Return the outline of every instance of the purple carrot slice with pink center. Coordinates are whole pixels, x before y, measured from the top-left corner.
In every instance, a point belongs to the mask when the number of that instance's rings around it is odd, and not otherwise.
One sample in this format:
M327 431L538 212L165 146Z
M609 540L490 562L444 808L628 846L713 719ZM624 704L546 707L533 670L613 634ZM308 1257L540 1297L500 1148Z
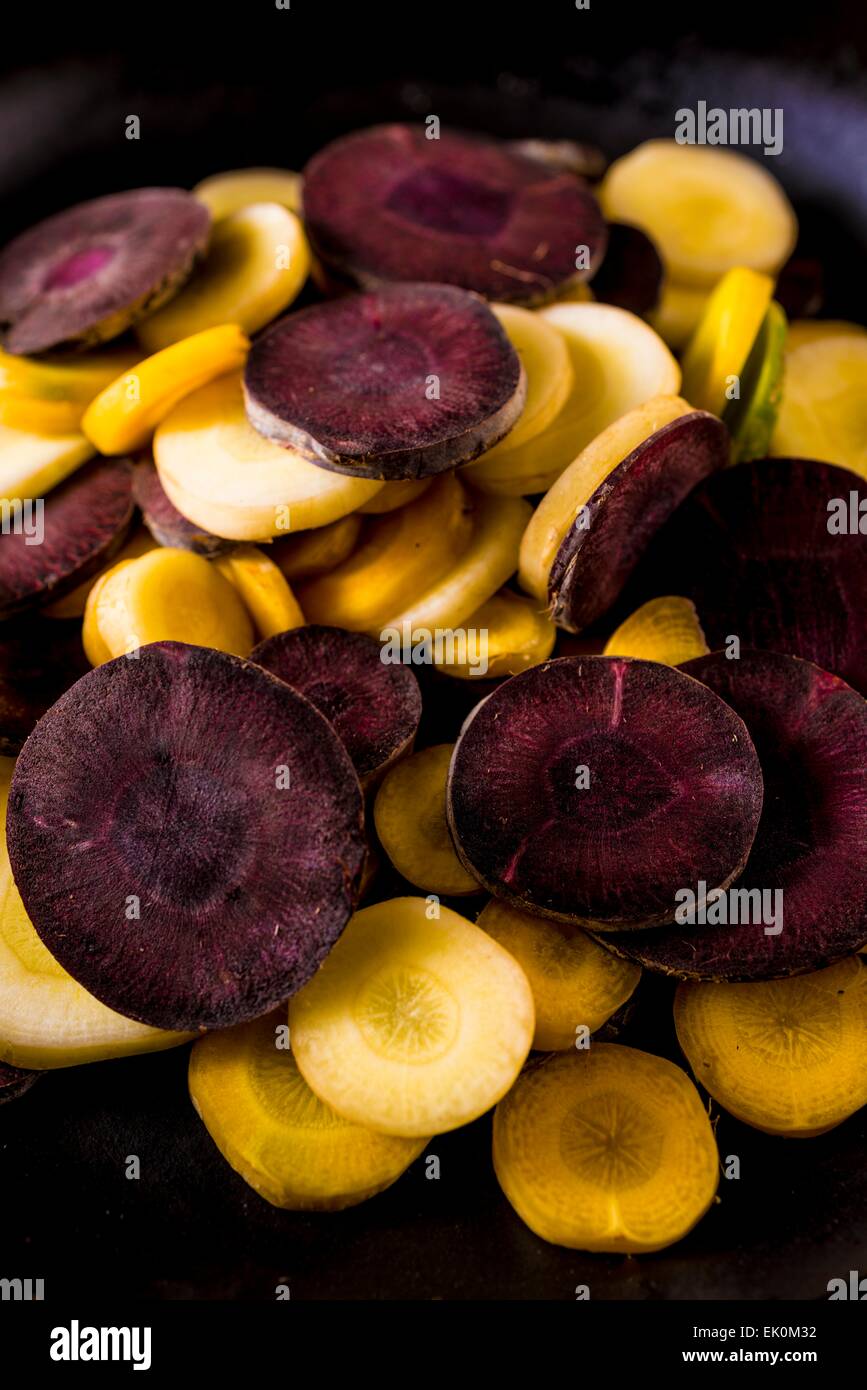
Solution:
M0 620L53 601L98 572L121 547L131 527L134 514L130 465L126 460L97 460L85 465L43 498L33 500L33 509L21 528L0 536ZM42 523L44 533L41 540L35 540L39 519L37 504L43 504Z
M780 651L812 662L867 694L867 482L845 469L813 460L771 458L738 465L704 481L660 530L636 571L625 598L632 608L654 595L680 594L694 601L710 648L724 648L733 635L745 646Z
M843 681L808 662L784 654L746 650L735 660L718 651L684 664L683 670L712 689L743 718L760 757L765 789L762 815L744 873L729 892L725 910L729 923L672 925L644 933L619 934L614 948L650 969L687 979L761 980L818 970L861 948L867 937L867 701Z
M185 190L173 188L142 188L94 199L52 216L19 235L0 252L0 343L10 353L29 354L67 346L88 346L113 338L164 302L182 284L207 246L211 217L206 207Z
M654 432L609 472L586 502L561 544L552 565L549 578L549 600L554 621L569 631L579 632L611 608L654 535L698 483L727 464L730 450L730 436L720 420L707 412L695 411L677 418Z
M521 362L492 311L479 297L449 285L402 284L344 298L287 315L254 342L243 377L247 414L256 431L281 445L296 449L324 468L361 477L392 480L430 476L471 460L502 438L519 418L527 390Z
M154 1027L184 1031L228 1026L260 1015L292 995L315 973L354 910L365 852L361 788L346 750L329 723L303 696L256 665L215 650L164 641L102 665L78 681L41 719L18 757L9 797L7 833L11 865L26 911L47 948L77 981L115 1011Z
M418 681L409 666L382 661L380 644L368 636L334 627L311 625L286 631L263 641L252 653L250 658L308 698L330 722L345 745L362 785L368 785L412 747L421 716L422 704Z
M144 523L153 538L161 545L172 548L187 549L210 558L234 550L236 542L216 536L192 523L177 510L165 492L154 464L148 459L141 459L134 464L132 485L134 500L141 511Z
M316 255L339 276L367 289L387 281L425 281L455 284L497 301L533 304L552 298L560 288L592 275L606 247L606 224L595 199L583 181L570 172L550 168L504 143L459 131L441 131L438 139L428 139L424 125L391 124L359 131L331 142L304 168L304 221Z
M533 912L611 932L653 926L672 919L678 890L699 877L709 889L727 886L744 869L763 803L759 761L741 718L706 686L677 670L647 661L601 657L562 657L505 681L470 714L454 750L449 777L446 809L457 851L466 868L494 894Z

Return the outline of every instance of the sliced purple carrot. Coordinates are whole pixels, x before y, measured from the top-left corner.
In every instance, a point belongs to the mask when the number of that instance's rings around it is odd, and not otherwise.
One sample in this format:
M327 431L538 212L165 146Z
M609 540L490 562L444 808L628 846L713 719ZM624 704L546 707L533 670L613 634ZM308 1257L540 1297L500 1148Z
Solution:
M383 662L380 644L368 636L334 627L310 625L281 633L260 643L250 658L301 693L328 719L345 745L362 784L367 786L412 747L421 716L422 704L418 682L410 666Z
M28 500L29 512L21 515L27 523L0 536L0 620L56 599L100 570L124 544L134 517L130 465L124 460L96 460L76 472L42 499ZM41 540L36 539L39 527L44 531ZM38 507L43 507L41 523Z
M686 663L682 669L714 691L743 718L760 758L765 790L761 819L744 873L719 903L707 902L703 922L669 926L645 933L620 934L614 948L651 969L682 978L743 981L776 978L820 969L864 946L867 934L867 702L845 682L810 663L786 655L749 650L732 660L719 651ZM695 889L697 874L682 887Z
M151 535L160 545L191 550L208 558L227 553L235 548L236 542L219 537L197 526L181 514L169 499L163 488L154 464L147 458L136 462L133 471L133 497L142 513L144 523Z
M639 315L647 314L656 307L661 294L663 278L663 264L656 246L647 234L639 228L625 223L610 223L608 245L604 258L592 281L593 296L603 302L617 306Z
M526 378L518 356L494 314L478 297L449 285L403 284L319 305L286 316L254 342L244 373L246 412L256 431L279 444L297 449L323 468L367 478L393 479L427 477L471 460L500 440L518 419L525 401Z
M354 907L365 855L361 791L352 764L335 731L308 700L258 666L210 649L163 641L104 664L81 679L42 718L18 758L9 798L7 833L11 865L28 915L47 948L78 982L115 1011L155 1027L184 1031L227 1026L259 1015L291 995L312 976L342 931Z
M456 284L493 300L530 304L549 299L568 283L589 277L597 266L605 248L606 225L594 197L580 179L530 158L504 143L461 132L441 132L438 139L428 139L425 127L395 124L363 130L334 141L317 154L305 167L303 199L306 228L316 255L333 273L366 288L397 279Z
M503 683L470 714L456 746L449 775L447 815L458 853L468 870L495 895L541 914L610 932L647 927L672 919L677 891L699 877L709 889L727 886L743 870L758 824L762 800L762 778L756 753L741 719L707 687L678 670L650 662L606 657L564 657L538 666Z
M847 470L812 460L773 458L738 465L706 480L659 531L629 586L628 601L633 608L649 597L676 592L694 601L710 649L724 648L734 635L745 646L781 651L811 661L867 694L867 482Z
M82 644L81 621L47 620L35 615L29 615L0 625L0 755L16 755L39 719L61 694L90 669Z
M29 1090L42 1074L37 1071L23 1069L0 1062L0 1105L16 1099Z
M52 216L20 235L0 252L0 342L9 353L28 354L71 345L86 346L113 338L167 299L187 277L207 243L211 216L206 207L185 190L170 188L143 188L92 200Z
M674 420L646 438L608 474L589 497L557 551L549 574L549 601L555 623L576 633L609 610L656 532L697 484L728 463L730 440L723 422L706 412L693 411Z

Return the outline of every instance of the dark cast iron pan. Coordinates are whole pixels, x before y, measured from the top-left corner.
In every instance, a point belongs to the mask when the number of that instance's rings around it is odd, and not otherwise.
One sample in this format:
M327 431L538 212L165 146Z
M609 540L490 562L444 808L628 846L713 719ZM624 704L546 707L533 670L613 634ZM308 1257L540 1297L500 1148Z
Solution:
M79 199L146 183L188 185L216 169L263 163L295 167L333 135L371 121L438 114L443 121L511 136L558 136L593 141L613 157L651 135L671 136L676 108L696 105L783 107L786 146L772 166L798 205L804 254L819 255L826 268L827 314L867 321L867 90L864 79L866 20L845 6L776 10L726 6L726 32L651 5L637 14L613 4L580 13L560 4L528 7L484 7L493 29L469 41L461 6L329 6L320 13L294 0L289 11L243 5L182 7L114 7L102 26L90 6L18 35L0 58L0 238ZM193 1111L186 1092L187 1048L170 1053L52 1073L21 1098L0 1109L0 1171L4 1186L1 1274L45 1278L47 1296L232 1299L273 1300L275 1285L287 1283L295 1299L574 1299L576 1286L587 1283L594 1299L826 1299L828 1280L867 1267L867 1109L824 1137L803 1142L768 1138L720 1113L717 1132L721 1157L739 1156L741 1177L720 1182L719 1201L689 1237L668 1251L638 1259L582 1255L546 1245L521 1224L499 1191L490 1162L490 1116L428 1145L440 1160L440 1179L427 1180L423 1158L387 1193L339 1216L279 1213L255 1195L221 1159ZM648 980L628 1040L677 1058L667 982ZM447 695L427 716L431 739L455 736ZM142 140L124 140L125 117L140 116ZM124 1176L131 1154L142 1160L139 1181Z

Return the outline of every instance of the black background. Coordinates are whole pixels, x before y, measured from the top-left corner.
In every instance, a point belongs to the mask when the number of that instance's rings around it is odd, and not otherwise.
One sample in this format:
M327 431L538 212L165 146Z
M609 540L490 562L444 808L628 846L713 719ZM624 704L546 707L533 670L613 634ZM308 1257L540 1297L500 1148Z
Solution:
M387 5L294 0L288 12L267 3L221 5L40 6L5 43L0 61L0 237L79 199L142 183L190 184L214 170L258 163L297 167L331 135L374 120L439 114L443 121L515 136L534 134L591 139L614 155L652 134L672 135L676 108L683 105L784 106L787 148L772 166L797 201L805 251L822 256L828 275L828 313L867 321L867 98L862 66L867 50L862 6L806 6L631 7L594 0L584 13L570 3ZM0 1231L0 1276L45 1277L48 1297L273 1299L276 1284L289 1283L293 1298L573 1299L576 1284L589 1283L593 1299L826 1298L827 1280L867 1266L866 1111L827 1136L809 1141L773 1140L720 1115L720 1153L740 1155L742 1178L721 1182L720 1201L692 1235L670 1250L638 1260L588 1256L546 1246L518 1222L500 1193L490 1165L490 1118L429 1144L441 1160L442 1178L428 1181L421 1158L390 1192L339 1216L280 1213L261 1201L218 1156L186 1097L186 1048L170 1053L51 1074L0 1113L0 1168L5 1196ZM648 981L630 1040L676 1057L667 984ZM141 141L124 139L125 116L141 117ZM443 695L436 738L454 737ZM141 1180L125 1179L125 1159L141 1158Z

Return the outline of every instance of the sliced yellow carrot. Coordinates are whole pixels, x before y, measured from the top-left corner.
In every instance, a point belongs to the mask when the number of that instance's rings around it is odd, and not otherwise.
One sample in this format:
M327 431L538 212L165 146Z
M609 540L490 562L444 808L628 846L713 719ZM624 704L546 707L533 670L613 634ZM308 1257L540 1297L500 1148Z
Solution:
M8 499L33 499L43 496L67 477L95 453L93 444L81 434L61 435L42 435L16 429L0 423L0 497Z
M771 445L771 455L813 458L844 467L867 479L867 332L836 336L818 337L800 344L786 353L782 397Z
M285 1007L258 1020L204 1036L190 1052L189 1087L194 1106L222 1155L253 1189L274 1206L291 1210L340 1210L359 1203L391 1186L425 1148L427 1138L408 1139L379 1134L342 1118L314 1094L299 1071L292 1052L283 1045L287 1029Z
M867 1030L867 964L855 955L825 969L792 978L751 983L691 983L679 985L674 1006L678 1039L698 1081L722 1106L744 1122L765 1132L792 1137L808 1137L827 1132L867 1103L867 1070L864 1059Z
M703 315L710 292L710 288L698 288L680 285L669 279L664 282L659 304L648 315L648 321L670 348L678 352L687 345Z
M239 374L232 373L218 379L181 402L160 425L153 440L154 457L163 487L173 504L192 522L213 534L233 539L255 541L321 526L343 517L374 496L385 484L329 471L319 467L292 450L280 447L257 433L247 420Z
M121 562L137 558L158 548L157 543L143 525L135 531L117 553L109 565L104 568L98 575L87 580L53 603L40 609L40 615L58 619L67 619L83 617L90 592L101 576Z
M292 582L317 576L332 570L350 555L359 539L363 523L360 515L353 513L325 526L315 528L275 542L272 551L274 561L279 567L286 579Z
M469 545L473 530L472 505L466 491L453 472L439 476L418 501L368 522L358 546L345 561L327 573L299 586L298 599L309 621L339 626L356 631L368 631L377 637L386 620L403 599L425 591L431 583L448 574Z
M139 359L137 354L128 350L113 350L60 358L35 359L11 355L0 351L0 423L37 434L71 434L78 431L85 409L96 396L120 375L132 369Z
M667 596L648 601L632 613L615 631L605 644L604 655L629 657L654 661L667 665L675 666L708 653L709 649L694 604L684 597Z
M433 477L415 479L404 479L384 483L376 495L359 507L359 512L366 515L380 515L397 509L417 500L433 484Z
M604 428L641 402L659 394L673 394L680 389L680 368L671 353L653 329L637 316L615 306L593 303L558 303L538 312L538 317L557 329L565 339L573 374L572 385L563 407L544 430L513 458L509 478L499 477L497 491L513 495L526 495L546 491L587 444Z
M476 923L517 959L528 977L534 998L536 1025L533 1048L545 1051L564 1050L575 1046L588 1034L596 1032L628 1001L640 980L640 967L614 956L580 928L535 916L492 898L479 916Z
M460 645L460 629L450 645L447 641L442 649L435 648L435 663L438 669L451 676L463 679L493 678L516 674L547 659L554 647L557 631L546 612L535 599L522 597L507 588L495 594L464 621L465 646Z
M304 615L281 569L259 547L244 545L225 555L217 557L213 562L223 576L237 591L252 621L258 638L263 639L292 628L304 625Z
M420 629L436 638L437 629L442 633L459 628L510 579L517 569L521 538L532 514L529 504L521 498L479 494L472 499L473 525L470 542L445 576L384 620L375 635L380 636L385 628L401 633L407 624L412 632Z
M400 898L367 907L355 915L313 979L289 1002L292 1048L301 1073L318 1096L346 1118L384 1133L412 1137L444 1132L470 1122L490 1108L513 1083L529 1051L534 1027L532 995L526 977L517 962L485 933L450 909L421 898Z
M539 314L513 306L493 305L494 311L522 362L527 378L527 393L524 408L517 423L504 439L462 471L469 482L485 490L523 492L528 469L532 475L536 470L531 444L553 421L564 405L573 387L573 371L565 337Z
M191 552L177 549L159 548L143 556L116 565L98 580L87 599L83 630L84 650L93 666L156 641L173 640L248 656L254 644L253 626L239 594L210 561Z
M410 754L387 772L377 793L374 805L374 817L377 834L390 861L403 877L428 893L457 896L481 892L480 885L462 866L454 849L446 820L446 784L453 744L441 744Z
M519 577L521 586L541 603L547 603L549 572L561 544L582 508L611 471L653 432L694 409L683 398L672 395L661 395L644 402L608 426L574 460L553 485L534 512L521 541Z
M187 284L164 307L139 324L136 332L145 351L154 354L185 338L230 322L238 325L246 335L255 333L288 307L296 297L309 273L309 253L303 228L296 215L277 203L258 203L231 214L215 226L206 257Z
M697 1090L682 1070L665 1059L615 1044L594 1043L588 1050L555 1055L528 1069L494 1112L493 1162L501 1188L518 1215L537 1235L554 1244L592 1252L641 1253L663 1249L684 1237L710 1208L718 1183L718 1155L712 1129Z
M674 140L649 140L615 162L608 169L597 192L607 218L632 223L646 231L656 243L671 277L680 284L709 287L735 265L774 275L791 254L797 235L797 218L781 186L763 165L738 153L720 147L680 144Z
M731 392L739 381L770 305L774 286L771 277L737 266L723 277L709 297L703 315L683 356L683 393L696 407L720 416L733 396Z
M10 1065L38 1070L59 1068L172 1047L187 1040L190 1035L157 1030L117 1014L88 993L58 963L43 944L28 917L12 875L4 837L0 854L0 1060ZM0 825L4 825L14 760L0 757Z
M195 196L209 208L215 223L235 212L253 204L265 202L279 203L294 213L301 212L301 176L293 171L275 168L256 167L218 173L203 180L192 190Z
M250 342L235 324L225 324L194 335L143 360L134 369L115 380L89 406L82 420L82 430L103 455L120 454L143 447L148 442L156 427L182 399L216 378L243 365Z

